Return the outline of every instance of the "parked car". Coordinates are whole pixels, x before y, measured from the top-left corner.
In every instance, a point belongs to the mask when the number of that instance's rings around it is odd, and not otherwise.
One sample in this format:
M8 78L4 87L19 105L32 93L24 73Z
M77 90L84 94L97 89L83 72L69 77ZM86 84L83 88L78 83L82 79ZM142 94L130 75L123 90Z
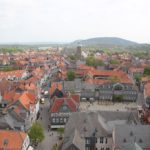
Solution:
M40 101L41 104L44 104L45 103L45 99L43 98L41 98Z

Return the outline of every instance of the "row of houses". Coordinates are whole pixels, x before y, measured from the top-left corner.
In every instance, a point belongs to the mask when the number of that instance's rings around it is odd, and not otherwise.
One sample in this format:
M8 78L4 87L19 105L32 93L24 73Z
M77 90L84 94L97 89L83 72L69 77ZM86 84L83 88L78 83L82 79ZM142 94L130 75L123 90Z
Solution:
M100 101L113 101L118 99L121 97L123 102L124 101L130 102L134 102L137 100L138 94L138 90L133 81L131 77L126 73L122 71L98 70L92 67L89 67L84 65L80 65L79 69L78 69L75 71L76 75L76 79L73 81L69 81L63 80L62 82L63 88L66 92L71 91L73 91L79 93L81 96L81 100L88 100L92 99Z
M150 145L149 141L150 137L150 126L148 125L141 125L138 119L137 113L133 112L125 112L99 111L97 112L80 112L72 114L65 128L64 138L62 146L62 150L84 150L82 149L91 150L128 150L132 149L132 150L136 149L141 150L146 150L150 149Z
M23 66L23 70L18 70L3 72L2 70L0 73L0 149L26 150L31 150L34 148L30 146L30 140L27 132L35 121L38 119L39 115L40 100L42 97L42 86L46 83L47 79L58 72L58 68L56 65L57 55L56 57L52 57L45 52L28 52L29 51L18 54L14 54L13 59L18 65Z

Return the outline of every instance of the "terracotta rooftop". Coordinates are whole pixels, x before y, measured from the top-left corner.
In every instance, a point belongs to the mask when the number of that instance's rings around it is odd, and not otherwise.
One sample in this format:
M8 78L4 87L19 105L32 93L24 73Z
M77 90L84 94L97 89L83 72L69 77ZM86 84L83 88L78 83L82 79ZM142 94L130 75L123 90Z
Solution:
M55 98L52 106L50 109L51 114L52 113L56 113L59 112L61 106L65 103L67 105L71 112L76 112L77 110L77 104L79 103L79 99L80 99L78 95L73 95L69 97L57 98Z
M18 131L4 130L0 130L0 149L15 150L21 150L22 148L23 143L25 139L27 136L27 134L23 132Z
M56 89L56 88L60 90L61 92L63 88L62 83L57 82L53 82L51 85L50 89L49 90L50 95L52 95Z
M150 83L147 83L144 87L144 96L147 96L145 97L150 96Z

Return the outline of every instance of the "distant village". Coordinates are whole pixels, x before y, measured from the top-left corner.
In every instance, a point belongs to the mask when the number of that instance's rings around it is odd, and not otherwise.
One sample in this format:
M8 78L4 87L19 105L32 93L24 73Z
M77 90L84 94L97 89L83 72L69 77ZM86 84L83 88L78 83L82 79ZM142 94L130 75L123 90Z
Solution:
M127 52L120 52L122 53L113 52L110 54L101 50L96 50L93 52L86 50L78 45L72 53L66 52L61 48L51 48L44 50L33 50L29 49L13 53L0 53L0 150L87 150L150 150L150 59L142 59ZM41 140L36 133L36 124L41 125L44 136Z

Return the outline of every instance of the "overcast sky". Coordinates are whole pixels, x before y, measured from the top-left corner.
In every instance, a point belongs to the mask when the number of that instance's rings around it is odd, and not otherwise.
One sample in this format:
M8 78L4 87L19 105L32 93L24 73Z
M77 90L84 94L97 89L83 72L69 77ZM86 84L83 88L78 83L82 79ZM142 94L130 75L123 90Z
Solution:
M138 42L150 43L150 0L0 0L0 43L5 42L66 42L75 40L80 39L84 39L94 37L119 37L127 39Z

